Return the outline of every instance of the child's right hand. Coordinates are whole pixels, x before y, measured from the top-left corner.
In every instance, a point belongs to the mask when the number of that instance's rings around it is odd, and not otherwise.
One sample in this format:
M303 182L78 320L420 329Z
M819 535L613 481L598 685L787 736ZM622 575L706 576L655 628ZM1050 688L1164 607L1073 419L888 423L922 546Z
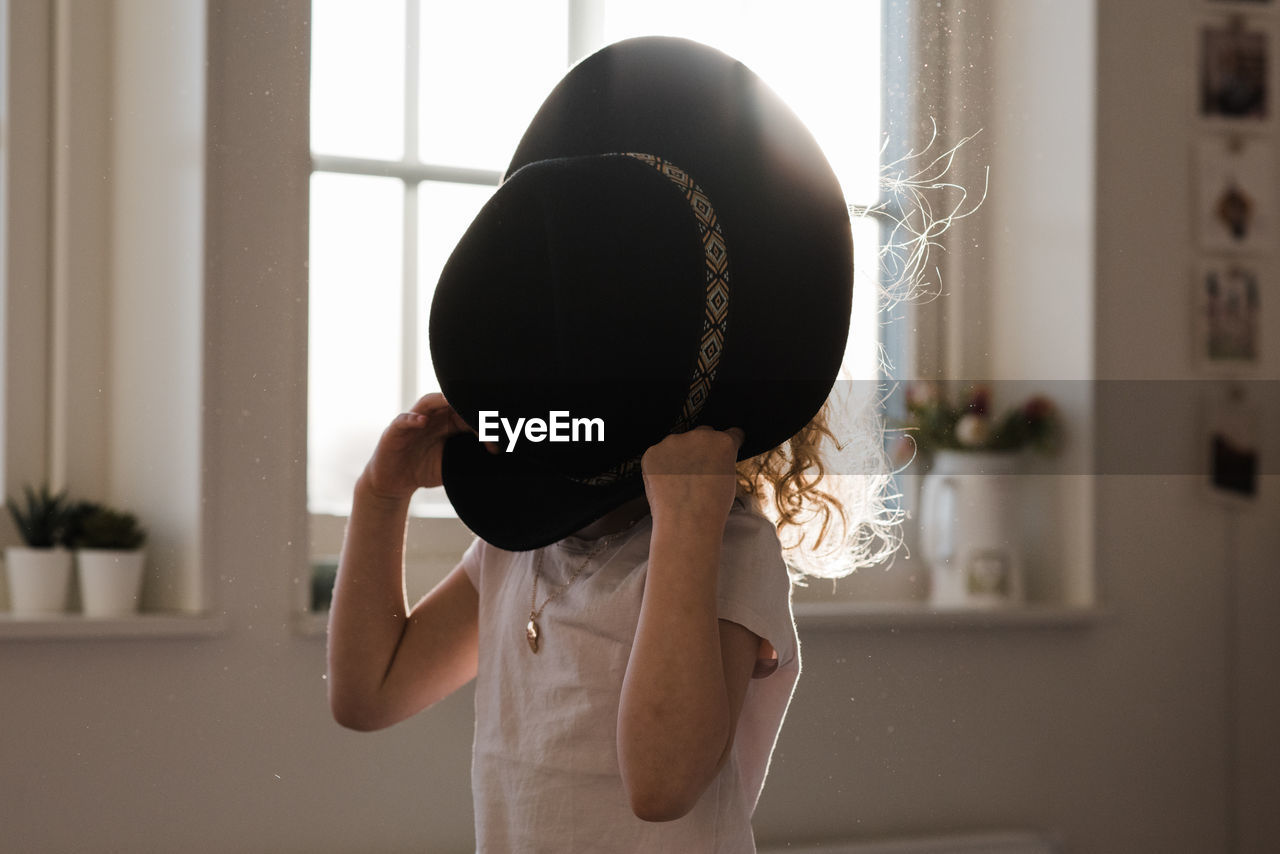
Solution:
M383 433L361 477L366 489L376 496L390 500L406 500L420 487L430 488L441 485L442 452L444 441L453 434L472 431L439 392L420 398L410 410L397 416Z

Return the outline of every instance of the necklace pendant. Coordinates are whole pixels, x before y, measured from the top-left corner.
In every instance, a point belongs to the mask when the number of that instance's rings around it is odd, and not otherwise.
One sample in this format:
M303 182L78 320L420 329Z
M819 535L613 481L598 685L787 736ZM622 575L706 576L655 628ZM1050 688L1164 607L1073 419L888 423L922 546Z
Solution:
M531 617L526 626L526 637L530 648L534 654L539 652L540 629L535 619Z

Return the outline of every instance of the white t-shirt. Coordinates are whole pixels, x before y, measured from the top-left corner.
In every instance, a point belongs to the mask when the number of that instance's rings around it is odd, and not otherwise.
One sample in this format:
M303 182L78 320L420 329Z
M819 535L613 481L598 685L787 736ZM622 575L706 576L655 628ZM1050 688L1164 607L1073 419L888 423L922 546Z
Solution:
M647 568L651 521L646 517L594 556L573 584L545 607L538 621L542 635L539 653L533 654L526 640L536 552L507 552L477 540L465 553L462 564L479 593L479 664L475 695L476 726L472 770L478 852L593 852L743 853L755 851L750 821L800 668L799 646L791 610L789 577L772 522L736 503L727 521L718 584L719 617L742 625L771 644L778 653L778 669L748 686L731 756L690 813L672 822L644 822L633 815L621 780L615 737L621 687L636 629ZM564 582L598 543L571 537L544 549L537 604Z

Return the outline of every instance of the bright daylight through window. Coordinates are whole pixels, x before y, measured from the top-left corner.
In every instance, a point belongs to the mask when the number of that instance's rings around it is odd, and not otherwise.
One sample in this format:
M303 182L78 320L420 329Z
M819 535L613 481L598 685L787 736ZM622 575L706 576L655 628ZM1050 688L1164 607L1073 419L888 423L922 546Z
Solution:
M689 37L716 46L751 66L782 95L814 132L840 177L850 204L872 206L877 198L880 142L880 0L799 0L786 5L758 0L607 2L432 2L428 0L380 0L376 3L314 0L312 18L312 61L308 502L311 513L346 515L353 485L386 422L420 396L436 389L425 333L433 286L452 247L495 187L532 113L571 63L604 44L641 34ZM878 343L875 293L877 228L870 220L855 225L857 280L848 368L853 379L875 377ZM419 494L414 512L438 515L446 506L442 495Z

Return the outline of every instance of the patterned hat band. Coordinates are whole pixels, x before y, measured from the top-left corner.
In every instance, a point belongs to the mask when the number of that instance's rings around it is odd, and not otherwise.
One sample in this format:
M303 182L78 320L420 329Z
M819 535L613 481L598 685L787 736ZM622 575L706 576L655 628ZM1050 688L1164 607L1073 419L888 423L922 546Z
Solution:
M624 156L629 156L652 166L679 188L687 200L694 215L704 255L705 290L704 316L696 362L682 410L668 433L682 433L695 426L712 389L723 349L728 323L730 287L728 255L727 248L715 210L706 194L683 169L661 158L650 154L626 152ZM641 470L641 456L635 456L597 475L572 479L585 485L604 486L632 476Z

